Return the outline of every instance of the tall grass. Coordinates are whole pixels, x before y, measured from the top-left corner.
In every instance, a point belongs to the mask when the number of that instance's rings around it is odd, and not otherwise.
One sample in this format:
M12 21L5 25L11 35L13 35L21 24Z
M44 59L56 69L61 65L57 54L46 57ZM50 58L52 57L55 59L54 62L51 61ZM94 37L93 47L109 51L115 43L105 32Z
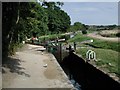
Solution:
M88 43L88 45L101 48L104 49L109 49L120 52L119 47L120 47L120 43L116 42L107 41L99 39L92 38L87 36L85 36L79 33L80 34L78 34L73 38L67 41L70 42L80 42L88 40L93 39L94 42L90 43Z

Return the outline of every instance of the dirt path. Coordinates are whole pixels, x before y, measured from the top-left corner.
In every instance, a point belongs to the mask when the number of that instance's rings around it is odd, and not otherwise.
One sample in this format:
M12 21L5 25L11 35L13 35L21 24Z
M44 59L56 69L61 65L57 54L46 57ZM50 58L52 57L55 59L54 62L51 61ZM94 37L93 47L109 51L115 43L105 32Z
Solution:
M8 58L9 59L11 59L7 62L8 63L4 65L3 70L3 84L3 88L70 88L74 87L72 85L65 74L59 66L56 60L52 54L45 52L41 52L40 49L45 49L41 46L29 45L26 45L28 46L21 51L16 52L16 55L13 56ZM48 64L47 65L47 66L44 65Z
M110 41L116 42L120 42L120 38L116 38L104 37L100 35L96 32L92 33L91 33L86 36L88 36L94 38L105 40Z

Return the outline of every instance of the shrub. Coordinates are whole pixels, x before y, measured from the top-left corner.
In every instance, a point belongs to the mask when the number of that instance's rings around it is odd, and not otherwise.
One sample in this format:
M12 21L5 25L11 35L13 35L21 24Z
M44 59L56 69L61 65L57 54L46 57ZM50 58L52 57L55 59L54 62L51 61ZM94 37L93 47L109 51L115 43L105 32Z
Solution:
M86 30L82 30L82 34L87 34L87 31Z
M116 36L119 37L120 37L120 33L117 33Z

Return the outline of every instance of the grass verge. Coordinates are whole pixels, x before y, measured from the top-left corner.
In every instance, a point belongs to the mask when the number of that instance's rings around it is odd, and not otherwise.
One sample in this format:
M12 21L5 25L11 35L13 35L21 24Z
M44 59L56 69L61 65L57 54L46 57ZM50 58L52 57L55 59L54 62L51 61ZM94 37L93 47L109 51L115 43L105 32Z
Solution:
M120 53L119 52L107 49L100 49L96 48L98 49L94 48L82 48L78 49L76 53L82 55L83 58L86 58L86 53L89 49L95 51L96 55L97 62L96 60L95 64L99 67L100 67L104 69L108 69L109 71L109 73L117 73L115 74L120 75L120 73L118 69L120 66L118 63L119 61L118 62L119 58L120 57L118 57Z
M68 42L80 42L93 39L93 42L91 43L86 44L93 47L97 47L103 49L109 49L120 52L119 47L120 47L120 43L116 42L112 42L99 39L92 38L81 34L79 33L73 38L68 40Z

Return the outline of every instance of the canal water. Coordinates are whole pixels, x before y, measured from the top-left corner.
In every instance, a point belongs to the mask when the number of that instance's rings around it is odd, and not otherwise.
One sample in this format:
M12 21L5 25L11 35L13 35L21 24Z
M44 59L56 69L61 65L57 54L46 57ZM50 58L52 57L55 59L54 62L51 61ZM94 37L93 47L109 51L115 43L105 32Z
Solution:
M83 90L81 89L81 85L77 84L79 83L76 83L74 79L69 80L71 81L71 82L74 86L76 90Z

